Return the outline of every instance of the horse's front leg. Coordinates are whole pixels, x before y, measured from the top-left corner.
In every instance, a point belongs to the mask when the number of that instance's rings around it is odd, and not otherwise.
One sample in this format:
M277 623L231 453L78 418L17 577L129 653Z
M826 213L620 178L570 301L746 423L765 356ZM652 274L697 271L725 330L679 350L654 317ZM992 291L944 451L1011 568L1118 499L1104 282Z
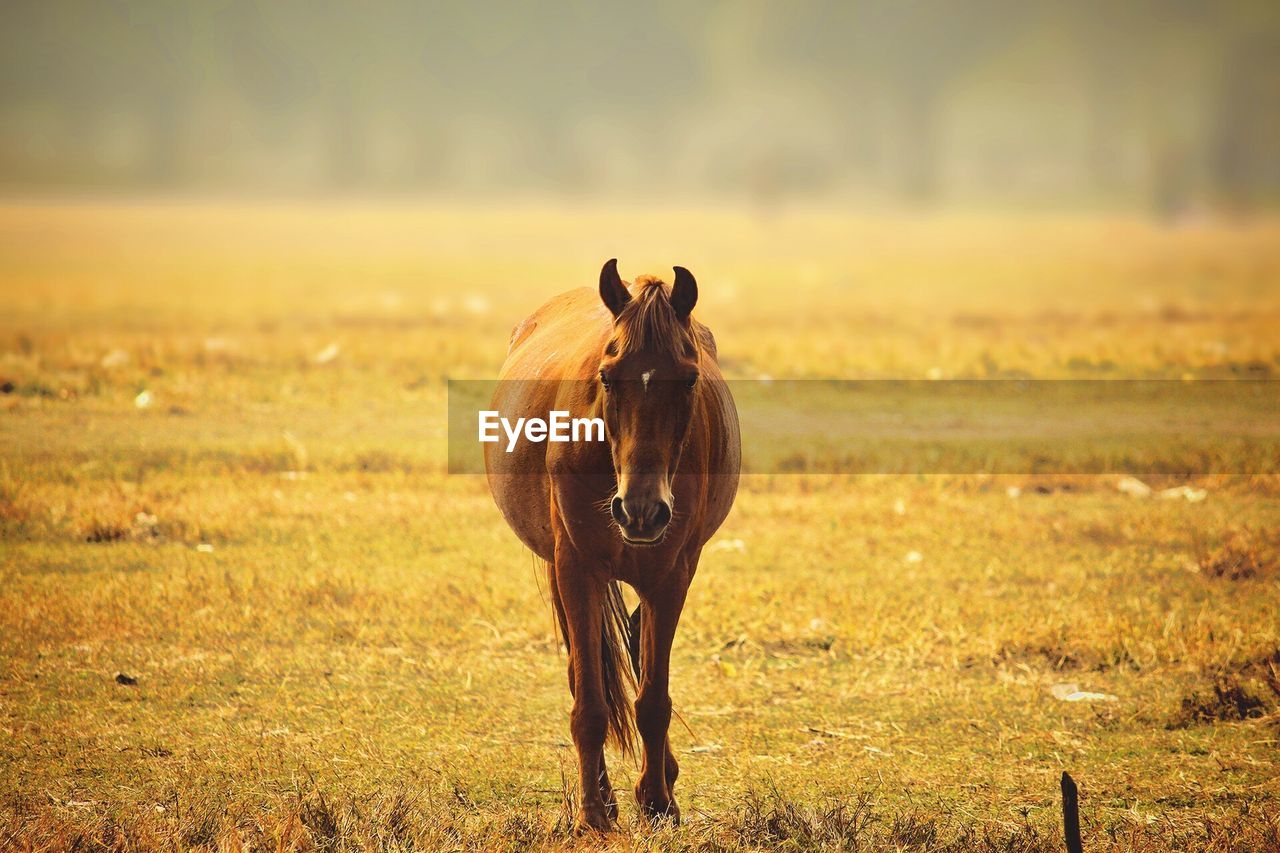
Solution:
M602 757L599 784L602 799L604 803L607 815L612 820L616 820L618 816L618 805L616 795L608 775L606 765ZM550 574L550 590L554 603L555 611L560 624L561 634L565 639L566 647L569 648L568 631L563 602L560 596L555 572L553 570ZM575 666L572 654L570 654L568 664L568 684L571 696L576 698L576 677Z
M636 704L636 719L644 750L642 773L635 790L637 801L644 814L652 819L667 818L679 823L680 814L673 792L678 766L670 747L668 736L672 705L669 693L669 675L670 655L676 629L686 596L687 586L681 582L676 588L662 590L660 594L645 600L641 612L641 678Z
M607 785L603 753L608 724L608 715L602 669L602 618L605 589L604 581L569 557L557 553L555 566L556 586L562 608L570 658L571 692L574 698L570 726L578 757L581 799L576 829L608 832L611 828L610 812L601 788Z

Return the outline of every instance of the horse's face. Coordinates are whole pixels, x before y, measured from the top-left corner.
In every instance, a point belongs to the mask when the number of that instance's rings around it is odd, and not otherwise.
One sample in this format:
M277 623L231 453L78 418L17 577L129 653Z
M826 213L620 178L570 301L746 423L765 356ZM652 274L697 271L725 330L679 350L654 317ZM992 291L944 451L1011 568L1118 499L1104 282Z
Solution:
M693 415L699 377L699 354L690 326L689 312L696 300L696 285L687 271L677 268L676 282L669 299L660 283L646 283L631 309L625 310L632 299L608 263L602 277L602 295L615 316L614 331L602 354L598 375L604 420L611 449L617 489L609 510L627 544L652 545L662 540L674 515L672 483ZM658 327L641 330L635 326L645 322Z
M692 416L694 395L699 378L697 357L674 357L666 353L639 351L620 357L605 356L600 365L599 381L603 395L604 418L611 449L618 490L609 508L626 541L631 544L654 544L663 537L673 515L672 481Z

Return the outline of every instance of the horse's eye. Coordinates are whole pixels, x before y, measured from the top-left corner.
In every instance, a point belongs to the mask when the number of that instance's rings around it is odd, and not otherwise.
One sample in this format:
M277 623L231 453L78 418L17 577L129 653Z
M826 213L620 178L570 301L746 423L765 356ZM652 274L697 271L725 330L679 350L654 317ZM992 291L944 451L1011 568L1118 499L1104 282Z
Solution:
M687 379L685 384L688 389L693 389L696 385L698 381L699 376L695 374Z
M602 386L605 391L608 391L610 388L610 384L609 380L604 371L600 371L599 378Z

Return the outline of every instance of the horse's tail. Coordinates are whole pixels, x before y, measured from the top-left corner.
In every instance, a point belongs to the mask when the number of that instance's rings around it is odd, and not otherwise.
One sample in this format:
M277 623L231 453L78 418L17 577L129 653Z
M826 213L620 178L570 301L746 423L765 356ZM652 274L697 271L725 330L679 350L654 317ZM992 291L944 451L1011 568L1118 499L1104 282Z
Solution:
M632 697L636 686L631 649L634 644L631 624L620 587L616 581L610 581L604 601L602 619L602 672L606 702L609 715L609 736L624 754L635 754L633 749L636 726Z
M632 675L633 671L638 672L638 619L628 617L620 586L612 580L608 585L602 609L601 666L606 705L608 712L608 736L625 754L634 755L635 721L632 697L636 682ZM547 565L555 613L561 636L572 657L566 620L552 564Z
M628 650L632 668L637 684L642 676L640 658L641 621L643 604L637 604L636 609L631 613L628 623Z

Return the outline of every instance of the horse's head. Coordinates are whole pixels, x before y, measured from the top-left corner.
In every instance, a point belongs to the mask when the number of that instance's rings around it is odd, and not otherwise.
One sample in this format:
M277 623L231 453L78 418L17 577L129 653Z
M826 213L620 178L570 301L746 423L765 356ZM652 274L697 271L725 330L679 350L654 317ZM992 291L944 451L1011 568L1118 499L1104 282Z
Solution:
M674 512L672 482L691 420L699 376L700 352L690 315L697 299L697 284L688 270L677 266L670 292L661 280L650 277L638 278L633 295L619 277L615 259L605 263L600 276L600 296L615 318L612 333L601 355L598 376L606 431L610 444L617 488L609 509L626 543L636 545L655 544L663 538Z

